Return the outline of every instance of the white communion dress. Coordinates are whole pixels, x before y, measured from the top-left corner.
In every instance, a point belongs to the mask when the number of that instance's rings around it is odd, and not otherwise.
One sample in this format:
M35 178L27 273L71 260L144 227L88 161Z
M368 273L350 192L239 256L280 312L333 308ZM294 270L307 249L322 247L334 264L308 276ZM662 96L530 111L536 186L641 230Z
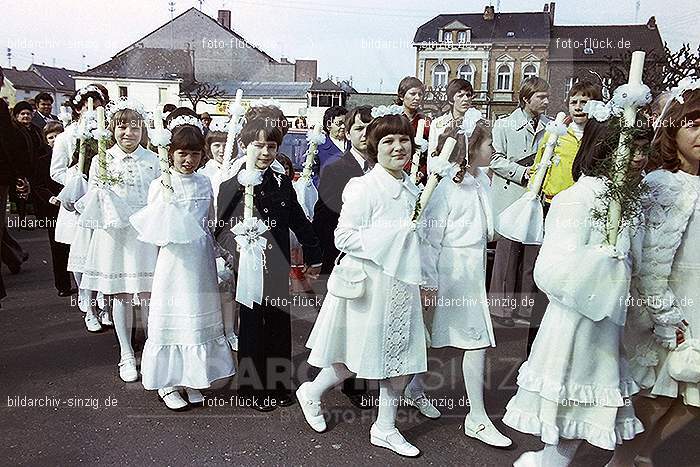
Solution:
M81 288L97 291L107 294L150 292L157 255L157 246L137 240L137 232L130 224L122 228L106 230L98 228L94 229L84 264ZM130 212L136 212L147 204L149 186L160 174L160 170L157 155L140 146L134 152L127 154L116 145L106 151L108 174L120 181L109 187L127 205ZM88 191L94 190L97 184L98 164L96 159L90 168L89 187Z
M340 263L366 274L364 295L355 299L347 299L327 294L306 345L311 349L308 363L323 369L335 363L342 363L359 378L377 380L427 371L426 337L421 305L419 285L422 281L420 249L418 233L412 226L411 219L419 191L407 176L402 181L393 177L377 163L372 170L363 176L351 179L343 191L343 203L335 236L336 248L347 254Z
M142 382L145 389L151 390L175 386L182 386L199 389L211 387L211 382L234 375L235 369L230 348L224 332L215 261L215 244L209 227L214 220L212 190L208 177L201 174L181 174L173 171L171 179L174 192L173 199L182 214L194 223L187 228L203 230L197 239L187 243L170 243L160 248L153 281L148 326L148 338L145 344L142 357ZM149 204L162 200L162 190L159 178L151 184L149 192ZM141 226L135 222L136 228L141 232Z
M604 245L605 232L591 219L591 211L595 206L605 208L599 201L605 188L603 179L583 176L571 187L555 196L546 220L544 241L535 266L535 279L538 287L546 293L550 301L528 359L520 368L517 380L518 390L507 406L503 423L519 431L540 436L545 444L556 445L561 438L583 440L602 449L614 450L617 443L630 439L643 430L640 421L634 417L629 397L640 390L626 373L621 341L631 274L631 227L621 229L615 249Z
M444 347L449 346L470 350L496 346L489 310L485 285L486 275L486 244L493 235L494 230L490 199L490 179L480 168L475 178L467 172L462 182L458 184L451 180L460 168L456 167L439 184L426 208L424 220L425 228L424 269L428 287L438 288L431 330L431 347Z

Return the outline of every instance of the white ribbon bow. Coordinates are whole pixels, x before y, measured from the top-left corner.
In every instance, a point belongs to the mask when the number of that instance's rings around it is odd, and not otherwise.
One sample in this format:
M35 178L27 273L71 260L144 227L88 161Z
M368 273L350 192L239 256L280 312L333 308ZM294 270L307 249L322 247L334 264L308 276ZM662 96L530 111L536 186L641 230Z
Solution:
M270 228L258 218L252 217L237 223L231 230L235 235L235 239L239 249L239 264L236 288L236 301L252 309L255 303L262 304L264 283L265 251L267 244L267 239L262 236Z

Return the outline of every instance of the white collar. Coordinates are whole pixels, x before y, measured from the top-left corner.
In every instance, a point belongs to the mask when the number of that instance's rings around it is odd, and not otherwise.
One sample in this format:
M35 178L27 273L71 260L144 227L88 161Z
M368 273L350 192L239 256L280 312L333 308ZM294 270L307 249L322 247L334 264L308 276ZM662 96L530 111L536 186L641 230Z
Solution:
M244 156L235 160L232 165L231 168L233 174L237 174L244 166L246 161L246 157ZM285 175L287 174L285 168L278 160L274 160L269 168L274 172Z
M139 144L136 149L132 152L127 154L123 151L119 145L115 143L108 151L116 158L120 160L126 159L127 157L131 157L137 159L140 155L140 153L144 148Z
M379 164L377 163L368 173L368 175L372 175L376 180L379 187L383 189L390 194L395 200L400 196L401 192L405 187L412 195L416 196L421 192L415 184L411 182L410 177L404 174L403 180L398 180Z
M330 139L336 147L338 147L340 150L344 152L346 149L346 141L348 140L341 140L331 137L330 138Z

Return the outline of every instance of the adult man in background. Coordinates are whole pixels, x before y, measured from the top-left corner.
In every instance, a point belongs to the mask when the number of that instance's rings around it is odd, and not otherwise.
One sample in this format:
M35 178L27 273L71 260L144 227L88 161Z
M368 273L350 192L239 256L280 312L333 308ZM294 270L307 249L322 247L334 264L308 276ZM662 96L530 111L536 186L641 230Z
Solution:
M51 113L54 100L52 96L46 92L38 93L35 98L36 112L34 112L31 122L42 130L48 121L58 121L57 116Z
M493 130L493 145L496 151L491 161L490 167L494 174L492 185L494 212L496 216L525 193L529 177L529 169L533 162L546 125L551 120L543 114L548 106L549 84L538 76L525 79L519 92L519 107L509 115L496 121ZM493 305L490 309L495 322L510 327L514 326L513 316L517 309L519 316L529 317L537 288L533 279L534 264L539 250L538 246L526 245L501 237L497 243L492 276L490 284L490 293Z

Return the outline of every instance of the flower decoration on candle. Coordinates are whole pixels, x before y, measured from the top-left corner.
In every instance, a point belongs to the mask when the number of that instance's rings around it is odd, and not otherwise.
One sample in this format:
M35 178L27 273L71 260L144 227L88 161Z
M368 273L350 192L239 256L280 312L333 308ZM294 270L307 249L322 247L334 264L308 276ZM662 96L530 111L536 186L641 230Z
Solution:
M318 155L318 146L324 144L326 141L326 135L321 130L321 126L317 123L313 128L307 131L306 140L308 144L308 148L307 150L301 178L307 181L311 179L313 167L317 153Z
M372 118L378 118L389 115L400 115L404 113L403 107L395 104L387 106L382 105L377 107L372 107L371 114Z
M263 299L264 273L266 262L265 249L267 245L267 239L262 235L270 229L263 221L252 216L236 224L231 230L235 237L239 254L239 265L236 286L236 301L250 308L256 303L261 304Z
M605 122L611 117L612 113L611 105L606 104L601 101L594 100L590 100L584 105L583 110L589 117L594 119L600 122Z
M170 144L172 136L172 132L166 128L162 128L161 124L161 128L157 128L149 130L149 137L151 142L154 146L161 147L166 147Z
M66 106L62 106L61 105L60 110L58 117L59 121L63 124L64 128L71 124L73 119L73 114L70 108Z
M449 160L457 141L453 138L447 138L444 143L441 151L436 161L435 161L442 170L440 172L432 171L425 187L422 191L418 200L415 205L412 220L414 226L417 225L424 210L435 189L444 176L445 171L446 173L445 164L450 164Z

